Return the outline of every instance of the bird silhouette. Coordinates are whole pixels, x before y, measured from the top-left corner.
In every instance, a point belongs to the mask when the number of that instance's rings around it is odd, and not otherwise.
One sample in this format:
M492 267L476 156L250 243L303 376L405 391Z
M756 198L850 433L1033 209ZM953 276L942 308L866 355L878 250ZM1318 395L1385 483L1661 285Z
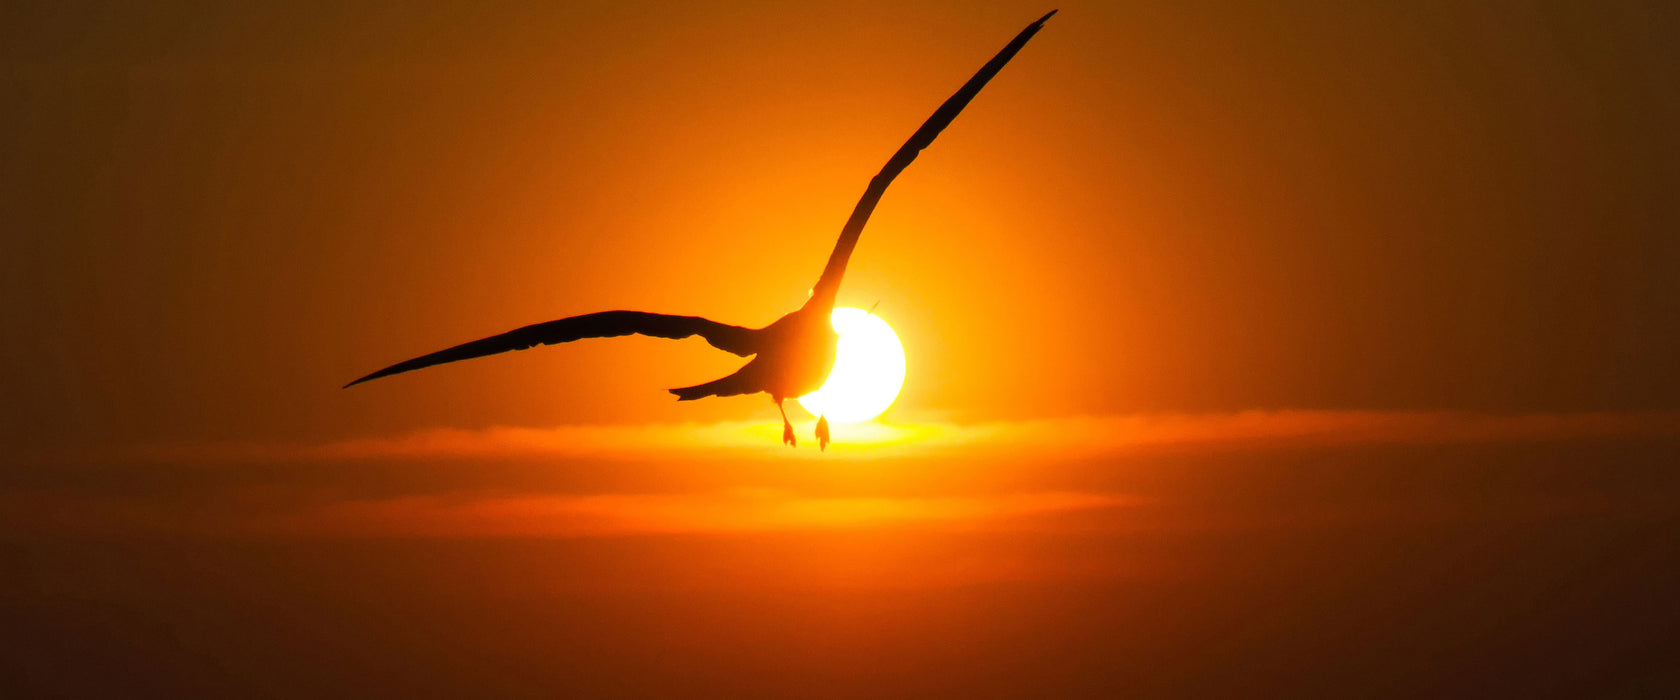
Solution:
M673 339L699 336L718 349L753 359L733 374L704 384L668 390L680 401L766 392L776 404L783 420L783 443L794 447L797 443L782 402L816 391L823 384L834 365L838 338L830 319L842 277L867 221L888 186L915 159L1054 14L1054 10L1026 27L934 112L894 155L871 181L846 222L823 271L805 304L765 327L754 329L721 323L704 318L625 310L598 312L531 325L400 362L350 382L344 388L388 376L440 364L588 338L616 337L634 334ZM829 439L826 417L818 417L818 443L825 447Z

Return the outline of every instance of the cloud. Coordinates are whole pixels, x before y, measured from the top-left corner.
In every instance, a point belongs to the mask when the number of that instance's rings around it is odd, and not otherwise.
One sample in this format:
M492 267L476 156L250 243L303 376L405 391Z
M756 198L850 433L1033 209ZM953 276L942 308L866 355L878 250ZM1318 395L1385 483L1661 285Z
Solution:
M1151 527L1187 522L1173 504L1203 503L1197 523L1242 517L1269 497L1314 500L1323 507L1301 517L1319 518L1384 512L1371 498L1387 489L1342 488L1348 479L1312 477L1333 472L1291 470L1296 456L1317 448L1353 449L1358 455L1331 454L1329 470L1386 469L1375 483L1428 466L1442 483L1482 459L1477 445L1595 444L1632 438L1680 438L1680 416L1673 414L1490 415L1459 413L1280 411L1209 415L1156 415L1089 417L989 423L847 426L831 451L784 448L775 423L437 430L309 445L274 443L214 443L138 447L80 463L13 473L10 487L0 489L0 525L9 531L100 535L157 532L221 536L572 537L925 528ZM1428 465L1407 461L1411 445L1469 445L1454 462L1433 451Z
M624 426L496 427L480 430L430 429L399 436L353 439L322 444L224 443L147 446L129 453L149 460L295 461L487 459L544 457L628 461L677 458L722 461L747 458L787 460L828 460L1005 455L1088 457L1155 449L1224 449L1263 446L1296 447L1369 444L1429 444L1523 442L1607 438L1680 436L1680 413L1483 414L1459 412L1300 411L1251 411L1226 414L1148 414L959 424L947 422L849 425L837 428L836 444L826 453L804 447L793 451L779 444L780 425L766 422L737 422Z
M687 494L606 494L575 496L550 495L461 498L420 497L341 502L255 524L259 530L297 534L353 533L374 536L585 536L767 532L852 529L912 525L974 525L992 521L1121 506L1129 500L1111 495L1076 493L1031 493L976 497L919 498L889 497L823 497L760 489L737 489L725 491Z

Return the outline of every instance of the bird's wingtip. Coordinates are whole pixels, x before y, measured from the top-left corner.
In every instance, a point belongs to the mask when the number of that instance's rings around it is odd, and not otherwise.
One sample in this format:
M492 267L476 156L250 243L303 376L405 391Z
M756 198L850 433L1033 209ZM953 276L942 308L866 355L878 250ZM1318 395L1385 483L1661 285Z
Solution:
M1034 23L1040 25L1041 25L1057 13L1060 9L1053 9Z
M346 389L371 380L384 376L382 373L378 372L359 378L344 385L340 389Z

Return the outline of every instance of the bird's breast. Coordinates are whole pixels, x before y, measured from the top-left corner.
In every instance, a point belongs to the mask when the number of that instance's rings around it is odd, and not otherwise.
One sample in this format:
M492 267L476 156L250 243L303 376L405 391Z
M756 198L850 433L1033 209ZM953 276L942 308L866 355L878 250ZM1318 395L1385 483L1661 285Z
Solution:
M788 324L779 329L775 341L764 353L773 357L770 362L769 393L776 398L794 398L808 394L820 388L832 369L836 355L838 336L827 318L822 318L820 324L808 318L800 318L798 323Z

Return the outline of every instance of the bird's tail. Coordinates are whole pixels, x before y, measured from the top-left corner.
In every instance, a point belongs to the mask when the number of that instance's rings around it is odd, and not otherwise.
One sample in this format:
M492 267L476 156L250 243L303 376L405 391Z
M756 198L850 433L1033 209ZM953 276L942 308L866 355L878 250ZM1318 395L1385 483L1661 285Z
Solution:
M689 387L669 389L668 391L677 396L679 401L686 401L713 396L730 396L753 393L761 389L752 387L741 371L728 376L706 383Z
M710 382L705 384L690 387L669 389L668 391L677 396L679 401L689 401L714 395L711 390L712 385L718 382Z

